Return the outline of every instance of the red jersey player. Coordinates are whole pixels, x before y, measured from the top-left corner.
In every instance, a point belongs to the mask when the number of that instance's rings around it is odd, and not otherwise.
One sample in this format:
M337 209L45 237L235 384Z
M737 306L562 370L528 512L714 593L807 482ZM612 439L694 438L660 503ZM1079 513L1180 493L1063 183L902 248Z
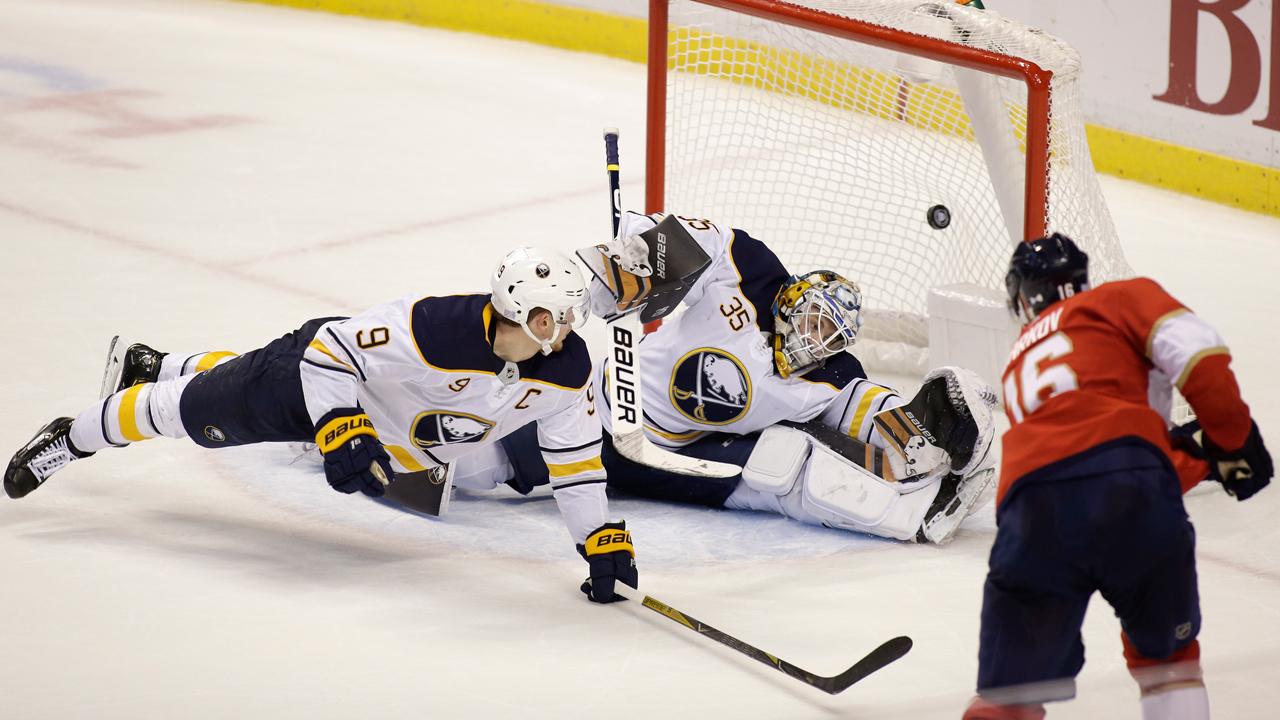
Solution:
M1182 505L1179 469L1186 487L1208 475L1241 501L1269 484L1273 465L1229 367L1230 355L1218 333L1148 278L1111 282L1089 290L1086 255L1067 236L1055 235L1017 246L1006 280L1011 308L1025 324L1004 374L1004 402L1011 428L1004 436L1001 475L997 491L997 534L991 551L981 621L978 694L964 715L967 720L1044 717L1043 702L1073 698L1084 655L1080 629L1090 596L1099 590L1120 618L1126 661L1140 687L1143 718L1208 719L1208 701L1198 660L1200 617L1194 553L1194 530ZM1194 448L1206 465L1173 450L1165 419L1152 408L1152 399L1167 406L1171 383L1188 399L1204 430Z

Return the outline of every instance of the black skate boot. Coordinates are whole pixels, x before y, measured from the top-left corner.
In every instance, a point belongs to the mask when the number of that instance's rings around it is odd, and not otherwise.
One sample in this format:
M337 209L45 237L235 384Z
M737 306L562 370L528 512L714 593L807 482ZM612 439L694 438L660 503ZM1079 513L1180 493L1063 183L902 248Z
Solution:
M119 336L114 336L110 344L107 361L100 390L100 399L139 383L156 382L161 368L161 362L166 354L139 343L126 345Z
M73 418L63 417L54 420L39 431L31 441L16 453L6 469L3 480L4 490L9 497L15 499L24 497L38 487L53 474L74 460L89 456L94 453L80 451L72 445L69 436Z

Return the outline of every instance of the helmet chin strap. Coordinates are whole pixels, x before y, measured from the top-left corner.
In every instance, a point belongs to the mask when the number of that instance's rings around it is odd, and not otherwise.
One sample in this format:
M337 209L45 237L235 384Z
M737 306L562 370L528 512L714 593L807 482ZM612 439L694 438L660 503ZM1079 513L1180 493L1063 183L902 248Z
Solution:
M545 340L537 337L529 326L526 319L522 319L519 323L527 336L539 345L542 355L547 356L553 353L553 349L550 340ZM551 337L554 338L559 332L561 325L553 320L553 331Z
M1017 308L1016 317L1022 327L1026 327L1036 319L1037 315L1032 309L1029 302L1021 292L1017 297Z

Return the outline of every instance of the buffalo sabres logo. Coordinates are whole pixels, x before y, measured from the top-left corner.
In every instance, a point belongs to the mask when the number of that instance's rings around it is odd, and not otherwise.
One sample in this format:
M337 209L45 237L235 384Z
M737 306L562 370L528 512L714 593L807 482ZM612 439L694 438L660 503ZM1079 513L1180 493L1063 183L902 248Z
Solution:
M494 426L493 422L469 414L432 411L421 413L416 417L412 426L412 438L415 445L420 448L425 449L444 445L479 442L483 440Z
M750 378L741 362L733 356L719 349L700 348L686 354L677 362L671 378L670 395L673 404L684 416L701 423L719 425L728 424L742 417L748 410L751 399Z

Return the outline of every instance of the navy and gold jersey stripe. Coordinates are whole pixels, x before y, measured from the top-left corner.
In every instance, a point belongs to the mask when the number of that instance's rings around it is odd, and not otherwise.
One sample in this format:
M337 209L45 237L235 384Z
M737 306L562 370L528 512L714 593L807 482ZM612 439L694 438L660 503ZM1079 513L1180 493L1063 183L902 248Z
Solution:
M544 453L569 453L576 452L602 444L603 438L601 437L577 446L561 448L549 448L538 445L538 449Z
M867 373L859 360L853 355L848 352L841 352L825 360L824 364L797 377L807 382L827 384L837 390L841 390L854 381L867 378Z
M604 472L601 456L597 455L588 459L567 463L546 463L553 484L556 479L587 473L597 473Z
M347 347L331 327L324 330L330 337L339 349L346 357L362 381L368 381L363 369L353 353Z
M410 326L417 352L427 366L447 372L465 372L495 375L506 365L493 351L490 338L496 330L489 294L474 294L423 298L414 303L410 312ZM585 342L575 333L569 333L562 350L545 357L540 352L528 360L518 363L521 379L571 390L581 390L590 379L591 363Z
M772 306L778 292L786 282L790 275L779 259L765 244L739 229L732 229L733 236L728 247L731 262L739 278L739 287L742 293L755 309L757 325L762 332L772 333L774 329ZM743 268L750 269L744 275Z

